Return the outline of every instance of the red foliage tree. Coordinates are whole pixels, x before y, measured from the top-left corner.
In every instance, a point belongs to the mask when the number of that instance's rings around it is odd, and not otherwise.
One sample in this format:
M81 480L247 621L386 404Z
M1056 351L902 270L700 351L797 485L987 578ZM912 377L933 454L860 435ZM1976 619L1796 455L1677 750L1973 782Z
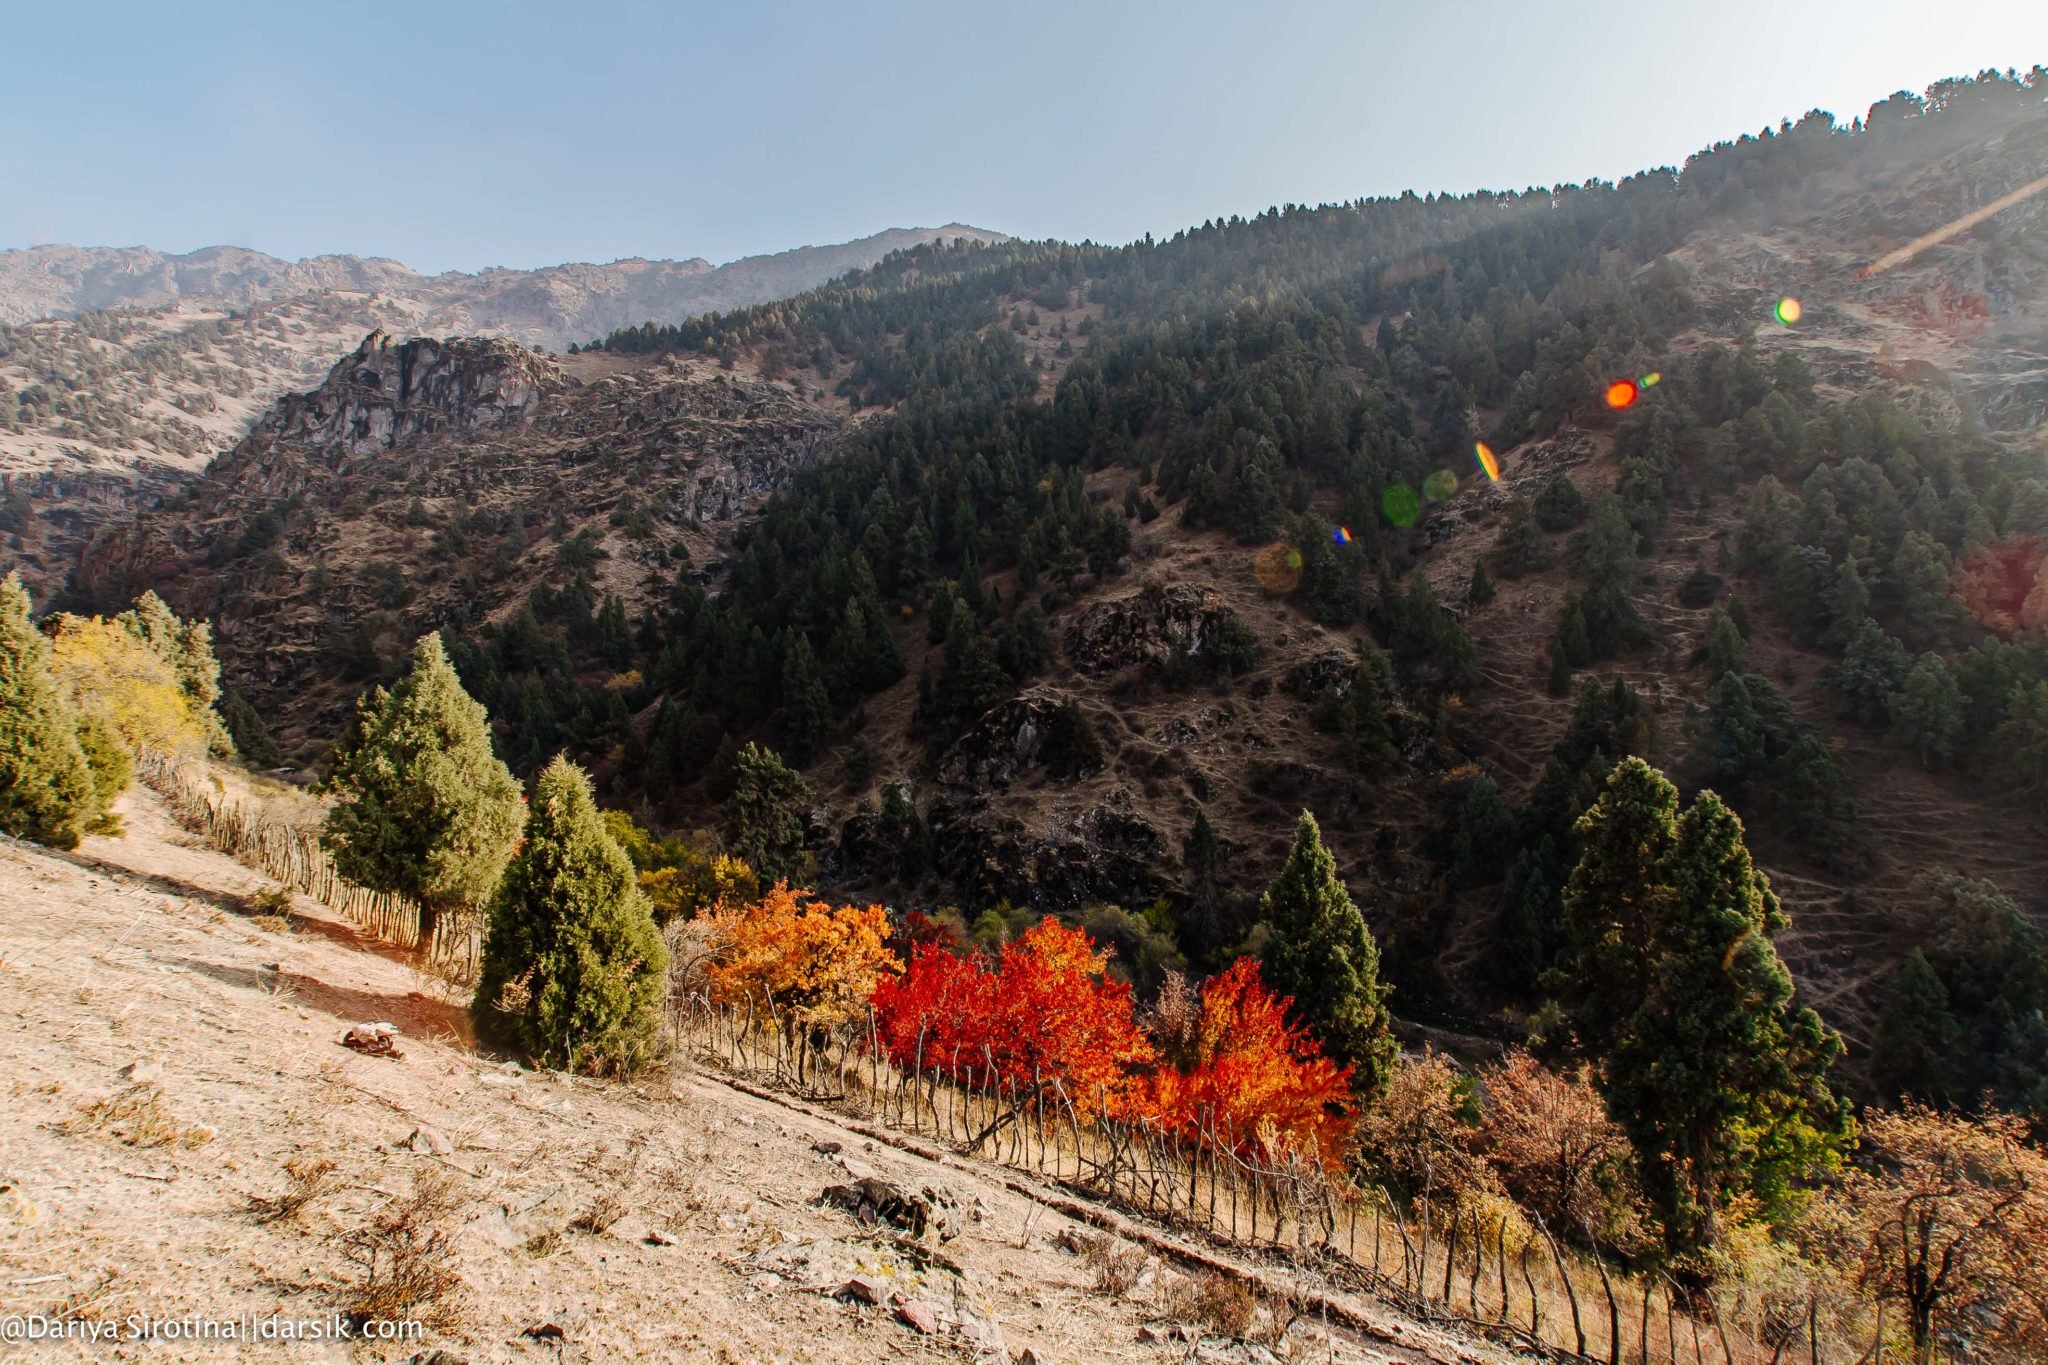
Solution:
M1133 1093L1135 1070L1153 1060L1153 1049L1136 1023L1129 985L1105 978L1108 955L1083 931L1066 927L1048 917L1005 947L993 964L983 954L961 959L930 943L916 948L903 976L881 982L873 995L880 1044L892 1062L904 1068L920 1067L978 1087L996 1083L1017 1098L1016 1109L1034 1109L1059 1092L1085 1117L1098 1112L1122 1113Z
M1163 1067L1150 1078L1150 1106L1163 1122L1189 1139L1227 1144L1242 1153L1259 1152L1269 1157L1286 1153L1313 1157L1335 1167L1352 1129L1350 1069L1331 1062L1310 1032L1287 1021L1291 999L1274 994L1263 982L1256 960L1246 956L1204 984L1191 1064L1184 1068Z

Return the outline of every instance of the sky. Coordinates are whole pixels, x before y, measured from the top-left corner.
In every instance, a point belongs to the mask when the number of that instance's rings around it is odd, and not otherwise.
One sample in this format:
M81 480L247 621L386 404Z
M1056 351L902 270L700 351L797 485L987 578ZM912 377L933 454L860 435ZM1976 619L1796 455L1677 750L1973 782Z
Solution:
M2048 5L2038 0L1691 0L1623 6L1532 0L1322 0L963 3L614 3L609 0L313 4L72 3L10 7L0 48L0 248L51 242L182 251L228 243L292 258L329 252L389 257L426 271L654 257L732 258L954 220L1022 236L1119 243L1281 203L1615 179L1819 107L1847 121L1890 93L1977 71L2048 64Z

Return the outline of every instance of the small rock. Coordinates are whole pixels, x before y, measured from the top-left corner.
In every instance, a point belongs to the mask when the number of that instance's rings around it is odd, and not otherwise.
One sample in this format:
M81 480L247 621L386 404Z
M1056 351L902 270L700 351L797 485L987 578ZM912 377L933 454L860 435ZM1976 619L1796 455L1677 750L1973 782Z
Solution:
M1032 1348L1026 1346L1015 1358L1015 1365L1040 1365L1040 1359Z
M920 1300L908 1300L898 1307L898 1316L922 1335L935 1335L939 1327L937 1315L932 1306Z
M831 1156L839 1154L842 1150L842 1144L836 1141L823 1141L812 1144L812 1150L822 1155Z
M875 1179L877 1175L875 1168L859 1161L842 1157L839 1163L851 1179L857 1182Z
M841 1295L873 1305L878 1305L883 1302L886 1292L886 1286L881 1280L865 1275L856 1275L847 1281L840 1291Z
M422 1125L415 1129L409 1140L410 1149L416 1155L446 1156L453 1153L453 1145L438 1129L427 1125Z
M678 1238L663 1229L656 1228L649 1231L644 1239L647 1244L656 1246L667 1247L678 1245Z
M116 1073L117 1078L137 1085L159 1082L164 1074L163 1063L154 1059L138 1059L118 1069Z

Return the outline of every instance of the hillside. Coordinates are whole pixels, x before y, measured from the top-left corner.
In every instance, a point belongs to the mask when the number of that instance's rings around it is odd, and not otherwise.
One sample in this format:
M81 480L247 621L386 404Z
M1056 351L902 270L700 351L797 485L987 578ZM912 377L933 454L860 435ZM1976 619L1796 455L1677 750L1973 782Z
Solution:
M252 921L243 904L266 880L194 844L168 821L156 796L137 788L122 803L129 832L66 855L0 842L0 1048L12 1086L0 1128L9 1163L0 1186L0 1315L223 1320L250 1314L326 1322L354 1301L364 1278L350 1241L421 1189L441 1189L441 1202L413 1228L435 1234L431 1265L458 1282L420 1341L265 1345L264 1354L285 1360L423 1360L437 1349L495 1360L857 1361L949 1355L965 1360L1274 1362L1260 1345L1184 1338L1165 1309L1168 1282L1198 1273L1213 1250L1147 1258L1143 1282L1126 1295L1102 1293L1077 1247L1100 1235L1055 1188L996 1165L877 1141L826 1111L747 1093L687 1059L630 1085L527 1070L474 1049L466 1011L435 984L305 899L291 920ZM1506 1365L1510 1352L1345 1294L1364 1331L1295 1324L1293 1347L1347 1365ZM971 1217L941 1246L921 1247L818 1201L819 1191L859 1171L913 1187L943 1187ZM923 1338L895 1312L839 1292L861 1274L943 1311L943 1341ZM353 1025L387 1020L402 1030L399 1058L360 1055L338 1044ZM161 1340L147 1349L153 1360L222 1359L219 1343ZM114 1350L29 1346L28 1357L117 1358ZM295 1211L269 1203L297 1188L314 1195ZM1103 1211L1094 1217L1128 1231L1138 1225Z
M242 438L277 396L313 385L366 334L500 336L556 352L622 327L748 306L800 292L898 251L935 240L1002 241L1001 235L952 224L940 229L896 229L847 243L744 258L727 264L638 260L426 276L386 260L338 256L291 262L226 246L173 257L149 250L50 246L0 252L0 497L7 499L11 558L45 592L60 587L94 528L166 497Z
M2039 925L2048 896L2033 693L2048 677L2037 638L2018 630L2048 527L2041 443L2048 288L2041 195L1887 272L1860 274L1886 253L2048 172L2048 125L2027 86L1958 82L1849 130L1816 116L1616 185L1272 210L1120 249L1042 245L912 252L850 284L723 317L616 334L603 352L557 362L456 341L432 347L450 378L400 403L339 367L315 395L288 400L179 503L100 540L80 584L106 603L147 584L216 619L227 673L301 765L340 733L346 700L420 630L448 627L467 686L492 709L503 754L524 774L565 746L598 769L610 799L673 828L716 827L731 755L743 738L772 742L818 787L807 852L822 881L966 918L1022 906L1080 917L1114 940L1143 987L1167 964L1216 965L1246 942L1294 812L1315 809L1383 944L1402 1016L1477 1049L1540 1010L1575 817L1617 752L1637 752L1734 800L1793 919L1783 947L1804 995L1848 1038L1851 1078L1874 1088L1883 994L1908 948L1934 942L1922 873L1941 868L1997 884ZM2021 1043L1980 1047L2002 1094L2034 1085ZM2010 554L2026 581L2004 616L1979 569ZM1558 474L1589 504L1532 525ZM1908 673L1918 666L1939 713L1909 729ZM1611 381L1655 376L1621 414L1601 400ZM1721 620L1746 641L1719 664L1704 655ZM1198 814L1222 841L1199 859L1187 852ZM1499 452L1500 480L1476 472L1475 441ZM1496 593L1467 600L1482 554ZM1772 319L1783 297L1804 302L1796 326ZM488 384L459 377L490 355Z

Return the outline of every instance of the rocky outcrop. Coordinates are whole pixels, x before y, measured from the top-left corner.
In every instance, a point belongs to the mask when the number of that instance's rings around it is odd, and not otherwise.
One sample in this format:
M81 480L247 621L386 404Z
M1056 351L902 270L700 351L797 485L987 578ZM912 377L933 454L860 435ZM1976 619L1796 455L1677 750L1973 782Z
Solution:
M557 365L518 343L500 339L464 338L395 340L382 332L372 332L313 392L286 397L259 428L255 439L294 443L335 454L357 455L389 450L407 442L449 436L473 437L521 426L531 419L544 397L573 383Z
M1029 824L979 796L935 802L927 815L938 873L969 903L987 905L1004 899L1051 913L1076 911L1093 904L1144 905L1162 890L1158 870L1166 864L1167 840L1138 810L1130 792L1119 787L1097 802L1077 808L1054 807Z
M1092 603L1069 630L1065 643L1068 659L1084 672L1101 673L1147 664L1164 665L1176 646L1192 658L1201 658L1224 622L1236 619L1215 591L1187 585L1164 586L1152 584L1131 595Z
M999 790L1010 786L1028 773L1043 766L1061 780L1084 779L1101 770L1104 756L1089 720L1070 700L1048 689L1033 688L990 709L949 748L941 762L938 779L946 785L975 790Z

